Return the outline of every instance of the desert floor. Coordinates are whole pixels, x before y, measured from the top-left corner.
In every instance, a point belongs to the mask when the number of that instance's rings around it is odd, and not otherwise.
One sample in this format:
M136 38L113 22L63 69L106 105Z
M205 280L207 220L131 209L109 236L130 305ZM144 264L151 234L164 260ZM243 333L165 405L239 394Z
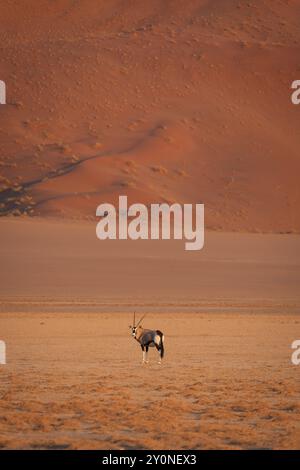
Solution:
M185 252L181 242L110 242L101 242L95 238L95 224L2 218L0 254L2 264L0 274L0 338L7 344L7 364L0 367L0 444L2 448L265 448L300 448L300 367L291 364L292 342L300 337L299 296L300 237L296 235L225 233L207 232L204 250L192 253ZM145 327L162 329L166 338L166 356L162 365L157 364L156 351L150 350L150 364L142 366L140 346L130 337L129 326L134 308L139 316L146 312Z
M7 85L7 105L0 105L0 236L0 338L7 344L7 365L0 365L0 448L300 448L300 366L291 365L291 343L300 337L300 266L299 107L292 104L292 83L299 78L300 2L260 0L210 0L130 0L0 1L0 77ZM205 203L205 247L200 252L186 252L182 241L122 241L100 242L96 237L95 208L106 201L117 205L119 195L128 195L128 203ZM134 309L138 316L148 313L143 326L162 329L166 338L166 360L159 367L153 350L148 366L141 365L141 351L128 332Z
M18 314L1 314L1 334L7 341L8 365L0 367L0 444L2 448L70 448L119 449L142 448L158 449L219 448L225 449L282 448L300 448L300 409L299 400L300 380L298 367L291 364L291 344L300 325L300 319L292 315L218 314L150 314L145 322L146 326L158 327L166 332L166 356L162 365L158 365L156 351L150 350L148 365L141 365L141 352L138 344L129 335L127 314L100 313L76 314Z

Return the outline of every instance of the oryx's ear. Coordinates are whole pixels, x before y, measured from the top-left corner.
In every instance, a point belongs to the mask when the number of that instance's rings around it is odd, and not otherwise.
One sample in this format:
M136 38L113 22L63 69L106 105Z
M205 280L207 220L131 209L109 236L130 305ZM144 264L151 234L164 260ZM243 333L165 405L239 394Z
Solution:
M132 327L133 326L129 325L129 329L132 329Z

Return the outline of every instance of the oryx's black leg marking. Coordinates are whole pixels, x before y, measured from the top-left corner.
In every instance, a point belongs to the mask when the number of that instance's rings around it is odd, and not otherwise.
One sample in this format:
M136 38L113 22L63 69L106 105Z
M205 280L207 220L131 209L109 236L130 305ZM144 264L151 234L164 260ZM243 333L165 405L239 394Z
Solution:
M145 363L149 362L147 360L148 346L146 346L143 344L141 344L141 348L143 352L143 361L141 362Z

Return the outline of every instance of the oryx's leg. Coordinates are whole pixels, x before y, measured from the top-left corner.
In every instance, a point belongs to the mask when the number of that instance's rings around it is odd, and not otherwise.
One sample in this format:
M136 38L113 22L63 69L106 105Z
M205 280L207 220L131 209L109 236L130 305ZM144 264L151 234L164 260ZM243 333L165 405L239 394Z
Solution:
M145 348L142 344L141 346L143 353L143 358L142 362L145 363L149 362L147 361L147 357L148 347Z
M142 363L146 362L145 361L145 350L143 345L141 345L142 352L143 358L142 359Z
M145 349L146 350L145 355L145 362L148 363L148 352L149 346L146 346Z
M159 354L159 357L158 364L161 364L161 360L163 356L162 357L162 353L160 345L158 345L155 343L156 348Z

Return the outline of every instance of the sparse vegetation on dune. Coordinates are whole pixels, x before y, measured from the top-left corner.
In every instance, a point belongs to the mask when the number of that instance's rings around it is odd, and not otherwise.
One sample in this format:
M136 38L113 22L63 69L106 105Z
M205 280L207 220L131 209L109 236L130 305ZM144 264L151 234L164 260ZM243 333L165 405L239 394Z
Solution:
M300 232L300 222L296 211L300 201L298 188L299 160L298 108L291 105L288 94L291 81L297 68L297 49L300 40L296 4L256 0L249 2L230 0L225 2L192 0L167 2L162 9L156 1L149 0L146 6L137 0L129 8L127 2L100 2L92 0L69 7L59 0L53 4L43 0L38 4L30 0L26 7L20 4L17 13L3 2L0 6L0 39L5 52L0 56L1 78L7 82L8 104L1 107L0 173L3 178L1 182L0 213L6 215L28 212L24 197L32 197L41 216L91 217L95 210L95 199L77 198L75 193L98 192L98 202L115 200L121 187L113 182L134 175L135 188L130 187L130 194L140 202L157 201L166 196L179 202L203 200L208 208L206 219L208 226L237 231L286 232ZM74 194L73 198L68 197L68 209L65 213L65 194ZM26 193L12 189L18 185L26 188ZM33 207L29 209L33 215L38 213Z

